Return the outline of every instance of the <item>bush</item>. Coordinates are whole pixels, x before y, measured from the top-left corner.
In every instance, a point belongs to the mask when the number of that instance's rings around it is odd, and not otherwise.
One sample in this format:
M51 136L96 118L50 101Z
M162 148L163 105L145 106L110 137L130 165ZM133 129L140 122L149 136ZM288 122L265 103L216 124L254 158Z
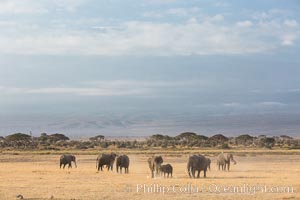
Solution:
M225 143L221 145L220 148L221 149L230 149L229 145L226 143Z

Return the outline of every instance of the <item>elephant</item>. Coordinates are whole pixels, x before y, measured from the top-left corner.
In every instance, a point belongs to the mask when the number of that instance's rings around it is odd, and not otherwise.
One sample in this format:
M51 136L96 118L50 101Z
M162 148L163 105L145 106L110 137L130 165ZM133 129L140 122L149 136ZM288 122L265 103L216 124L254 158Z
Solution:
M160 173L159 172L159 169L162 163L163 163L163 159L162 156L153 156L149 158L148 158L147 162L148 162L150 170L151 170L151 177L154 178L154 173L156 170L156 174Z
M62 156L61 154L60 161L60 168L61 168L63 164L63 169L64 169L66 164L68 164L68 168L72 168L72 164L70 163L74 162L76 168L77 168L76 159L77 158L73 155L69 154L63 154Z
M115 159L118 156L114 153L110 153L112 154L101 154L97 157L96 164L96 168L99 172L100 168L102 172L102 170L104 165L106 165L108 167L108 171L111 170L113 170L113 166Z
M164 178L166 173L168 178L169 178L169 174L170 174L172 178L173 171L173 167L169 164L165 164L167 165L161 165L159 169L161 173L161 176L163 172Z
M225 153L225 155L222 151L222 153L218 155L217 160L218 169L220 170L220 166L221 166L222 170L226 170L226 165L227 167L228 172L230 168L230 162L233 161L235 165L237 163L233 158L233 154L229 153Z
M192 155L194 156L190 156L188 161L187 166L188 173L190 178L195 178L195 172L198 171L197 178L201 177L200 176L200 172L203 171L204 171L204 178L206 178L207 166L208 168L209 163L206 157L202 155Z
M118 174L120 168L120 173L122 173L122 168L125 168L125 173L129 173L129 157L126 155L122 155L118 157L117 156L116 165L116 169Z

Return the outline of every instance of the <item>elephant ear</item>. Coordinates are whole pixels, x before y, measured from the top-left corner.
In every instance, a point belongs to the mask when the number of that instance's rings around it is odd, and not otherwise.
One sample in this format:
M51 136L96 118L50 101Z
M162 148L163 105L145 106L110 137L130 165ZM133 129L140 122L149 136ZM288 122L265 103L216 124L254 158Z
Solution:
M163 160L161 156L157 156L156 158L155 156L155 162L158 163L163 163Z

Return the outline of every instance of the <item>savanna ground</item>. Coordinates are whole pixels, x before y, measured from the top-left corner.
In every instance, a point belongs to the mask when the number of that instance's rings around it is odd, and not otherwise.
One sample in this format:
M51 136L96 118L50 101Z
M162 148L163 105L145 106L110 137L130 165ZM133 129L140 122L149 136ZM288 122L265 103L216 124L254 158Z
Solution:
M52 153L30 152L1 152L0 157L0 199L15 199L18 194L24 195L24 199L51 199L75 199L185 199L296 199L300 199L300 150L287 151L263 150L241 150L237 152L235 158L238 163L232 167L230 172L217 171L215 155L221 150L205 151L194 151L203 154L212 159L211 171L207 171L207 178L203 179L203 172L200 179L190 179L187 174L186 167L188 156L195 152L173 151L163 151L158 153L164 157L164 163L169 163L173 165L174 171L173 178L164 178L158 177L153 179L149 178L150 172L146 161L151 153L138 151L125 151L118 150L118 153L128 153L130 160L130 165L129 174L118 174L114 171L107 172L106 168L103 172L96 173L95 160L97 156L96 152L91 152L79 151L74 153L77 157L77 162L78 168L66 169L59 169L58 162L61 152ZM239 189L239 192L232 192L233 187L238 187L247 188L257 186L266 186L268 191L263 191L258 188L256 193ZM289 193L286 188L281 188L282 191L277 191L278 186L290 187ZM146 187L144 192L144 183ZM219 187L219 192L216 187Z

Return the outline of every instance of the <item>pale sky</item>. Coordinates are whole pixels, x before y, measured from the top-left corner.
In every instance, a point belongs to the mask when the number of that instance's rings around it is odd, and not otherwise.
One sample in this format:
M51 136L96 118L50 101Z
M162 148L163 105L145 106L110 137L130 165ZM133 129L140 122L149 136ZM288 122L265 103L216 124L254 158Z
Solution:
M230 1L212 0L201 1L197 0L72 0L0 0L0 122L5 124L8 116L24 116L20 122L27 131L32 128L23 121L30 120L33 115L46 115L58 114L63 116L74 115L95 115L103 113L126 114L130 113L137 114L149 113L151 119L158 114L172 117L176 115L219 116L258 114L262 115L285 114L300 114L300 60L299 56L300 20L300 2L296 0L262 0L246 1L234 0ZM0 135L5 135L7 131L22 131L14 124L0 128ZM41 126L37 131L47 131L47 126ZM64 131L72 133L67 127ZM297 122L291 121L292 126Z

